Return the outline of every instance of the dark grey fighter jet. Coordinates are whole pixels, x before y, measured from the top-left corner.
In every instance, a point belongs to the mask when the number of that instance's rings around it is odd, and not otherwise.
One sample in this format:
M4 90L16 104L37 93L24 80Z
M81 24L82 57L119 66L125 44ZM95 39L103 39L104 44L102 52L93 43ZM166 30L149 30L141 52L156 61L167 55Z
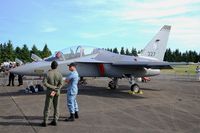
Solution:
M135 79L139 77L154 76L160 74L160 69L170 69L172 68L168 62L164 62L163 60L169 35L170 29L171 31L171 26L164 25L160 30L147 45L143 50L140 55L136 56L131 56L116 54L99 48L79 46L66 49L57 52L53 55L49 57L42 60L35 55L36 61L28 64L23 65L19 67L12 69L11 72L22 75L39 76L44 76L50 68L51 61L56 60L59 64L59 70L65 77L69 72L67 68L67 65L73 62L77 64L77 70L81 78L82 77L108 77L112 79L108 85L112 90L118 87L118 78L124 78L128 79L131 86L131 91L139 92L139 87Z

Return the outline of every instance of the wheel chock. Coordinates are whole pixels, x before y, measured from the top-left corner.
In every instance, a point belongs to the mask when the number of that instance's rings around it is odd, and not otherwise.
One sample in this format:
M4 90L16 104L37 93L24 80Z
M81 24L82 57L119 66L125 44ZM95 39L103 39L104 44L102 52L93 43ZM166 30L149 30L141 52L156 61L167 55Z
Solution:
M135 92L131 91L127 92L131 95L135 94Z
M139 92L129 91L128 93L132 95L137 94L141 94L142 96L143 92L141 89Z
M142 95L143 93L143 91L141 89L138 93Z

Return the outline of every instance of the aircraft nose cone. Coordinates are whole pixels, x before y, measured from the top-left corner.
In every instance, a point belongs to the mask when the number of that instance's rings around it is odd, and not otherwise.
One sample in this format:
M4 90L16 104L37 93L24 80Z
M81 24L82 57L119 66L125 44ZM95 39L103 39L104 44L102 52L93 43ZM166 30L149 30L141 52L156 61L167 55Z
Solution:
M8 70L12 73L17 74L21 74L23 72L23 68L19 67L15 67L17 68L14 68L10 70Z
M24 75L28 75L33 72L33 67L32 69L33 65L34 64L24 64L26 65L22 65L18 67L11 69L10 72L15 74Z
M39 76L44 75L49 68L50 64L49 62L34 62L30 63L23 65L20 66L12 69L9 71L12 73L21 75L34 76Z

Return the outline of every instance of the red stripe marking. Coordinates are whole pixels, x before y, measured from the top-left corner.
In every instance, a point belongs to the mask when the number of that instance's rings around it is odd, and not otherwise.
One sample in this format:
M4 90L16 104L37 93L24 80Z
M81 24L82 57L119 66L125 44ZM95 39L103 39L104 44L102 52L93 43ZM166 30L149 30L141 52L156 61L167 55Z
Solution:
M103 76L105 75L105 69L103 64L99 64L100 75Z

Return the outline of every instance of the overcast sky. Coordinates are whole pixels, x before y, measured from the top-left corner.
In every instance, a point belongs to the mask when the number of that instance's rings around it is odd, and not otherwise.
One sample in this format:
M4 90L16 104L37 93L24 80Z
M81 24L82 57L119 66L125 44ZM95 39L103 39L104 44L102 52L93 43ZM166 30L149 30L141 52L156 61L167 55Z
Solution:
M125 47L130 48L134 47L139 50L145 47L145 46L160 29L164 25L171 25L172 28L168 43L168 48L174 49L178 48L182 51L189 50L195 50L200 53L200 0L167 0L163 1L159 0L52 0L1 0L0 9L0 42L2 43L11 40L17 47L27 43L30 49L34 43L39 49L43 48L43 44L47 43L49 47L52 51L63 49L70 46L79 45L89 45L104 48L110 47L109 48L125 46Z

